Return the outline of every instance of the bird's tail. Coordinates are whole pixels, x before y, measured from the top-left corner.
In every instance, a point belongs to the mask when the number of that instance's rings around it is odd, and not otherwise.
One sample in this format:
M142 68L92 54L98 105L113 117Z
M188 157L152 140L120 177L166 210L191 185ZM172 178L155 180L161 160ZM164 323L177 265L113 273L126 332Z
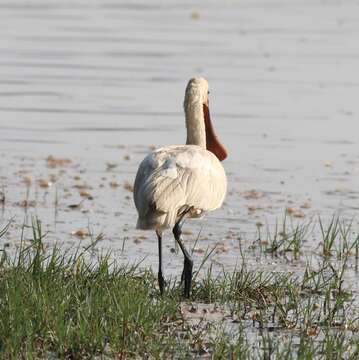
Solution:
M168 212L164 213L157 213L151 214L151 216L142 217L138 216L136 228L138 229L147 230L153 229L156 230L163 230L167 228L173 228L175 224L176 220L177 214L176 212Z

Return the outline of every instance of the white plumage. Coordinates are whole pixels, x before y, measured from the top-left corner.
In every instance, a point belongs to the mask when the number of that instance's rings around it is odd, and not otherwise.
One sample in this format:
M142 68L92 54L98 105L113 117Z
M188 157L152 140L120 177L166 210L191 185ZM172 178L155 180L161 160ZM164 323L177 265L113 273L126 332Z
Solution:
M192 260L181 242L181 220L185 217L198 217L204 212L215 210L221 206L225 197L227 185L226 175L221 162L227 155L225 149L219 142L214 132L210 119L208 107L208 82L202 78L194 78L189 81L186 90L184 105L187 130L187 140L186 145L174 145L160 148L146 156L139 166L134 185L134 199L138 214L137 228L146 230L155 229L158 237L160 262L159 271L159 281L161 293L163 292L164 280L162 276L162 260L161 247L162 231L167 228L173 228L173 233L185 256L185 263L183 275L185 282L185 295L189 297L192 274Z
M225 172L222 165L214 154L196 145L181 145L161 148L148 155L142 162L138 170L135 182L135 202L138 212L137 229L149 229L162 230L166 228L173 228L179 215L185 208L193 208L192 216L199 215L203 212L215 210L220 207L225 197L227 184Z

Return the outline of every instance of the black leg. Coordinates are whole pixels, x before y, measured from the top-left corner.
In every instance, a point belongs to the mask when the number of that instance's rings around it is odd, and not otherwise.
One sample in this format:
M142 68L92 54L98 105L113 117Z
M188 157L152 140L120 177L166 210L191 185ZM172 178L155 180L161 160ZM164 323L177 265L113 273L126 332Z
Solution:
M156 231L156 232L158 239L159 260L159 262L158 279L159 287L161 295L163 295L165 283L162 272L162 232L158 231Z
M173 229L173 233L176 240L179 245L184 256L184 266L181 278L181 283L184 279L185 285L184 292L184 296L188 298L190 297L191 287L192 281L192 277L193 261L187 250L184 246L181 240L181 226L182 228L181 220L183 219L183 215L178 222L176 224Z

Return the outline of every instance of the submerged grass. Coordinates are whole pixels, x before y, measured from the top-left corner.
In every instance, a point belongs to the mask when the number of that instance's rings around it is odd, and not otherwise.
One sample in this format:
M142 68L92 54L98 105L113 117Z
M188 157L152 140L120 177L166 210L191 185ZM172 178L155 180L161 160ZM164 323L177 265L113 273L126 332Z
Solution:
M109 256L102 256L92 263L84 259L89 248L64 255L56 246L50 253L44 251L41 222L35 219L32 225L32 240L29 246L22 242L18 254L10 257L2 250L0 265L0 357L7 359L29 358L98 359L156 358L271 359L302 359L321 358L325 359L354 358L359 357L359 313L354 294L344 286L350 253L356 247L356 241L349 241L349 230L340 223L334 223L326 228L320 223L326 250L315 268L308 264L303 274L249 270L244 262L235 272L214 275L210 267L206 274L195 278L191 302L184 302L179 284L169 284L165 296L161 297L156 287L156 280L151 271L141 270L136 266L124 266L110 260ZM280 243L275 235L267 248L271 251L292 251L299 255L306 227L294 227L290 233L283 227ZM340 261L333 263L329 255L339 240ZM0 236L5 234L6 228L0 231Z

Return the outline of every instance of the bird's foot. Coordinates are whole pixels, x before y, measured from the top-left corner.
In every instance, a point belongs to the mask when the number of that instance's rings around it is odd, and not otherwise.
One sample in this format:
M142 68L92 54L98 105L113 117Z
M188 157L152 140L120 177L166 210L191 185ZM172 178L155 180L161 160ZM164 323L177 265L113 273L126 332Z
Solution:
M190 296L192 283L192 279L193 261L189 258L185 258L183 271L182 276L184 279L184 284L185 282L184 289L184 296L187 298L191 297Z

